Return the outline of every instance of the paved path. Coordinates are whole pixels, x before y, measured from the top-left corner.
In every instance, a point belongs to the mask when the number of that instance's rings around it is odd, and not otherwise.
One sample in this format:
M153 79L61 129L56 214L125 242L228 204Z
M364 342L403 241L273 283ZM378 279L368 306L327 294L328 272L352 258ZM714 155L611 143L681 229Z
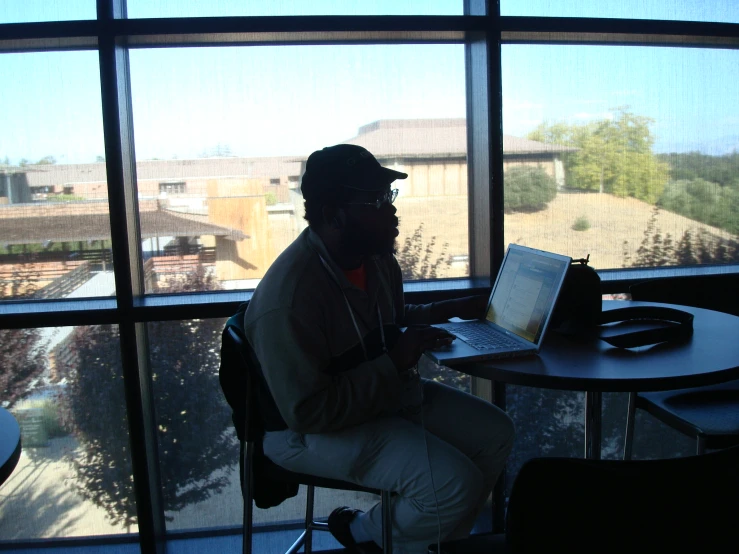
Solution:
M70 437L49 440L49 447L25 449L14 472L0 489L0 540L19 540L35 538L91 536L137 532L136 526L129 529L111 524L107 519L105 511L80 495L74 485L74 471L65 457L75 452L77 442ZM223 491L202 502L189 506L178 512L166 513L174 519L167 522L167 529L176 530L242 525L242 502L239 492L238 466L234 465L228 470L229 484ZM340 492L320 489L316 493L315 508L316 517L327 516L334 507L348 505L366 510L378 500L372 495L353 492ZM299 495L274 508L263 510L255 508L254 523L274 523L287 520L298 520L304 518L305 502L305 487L301 487Z

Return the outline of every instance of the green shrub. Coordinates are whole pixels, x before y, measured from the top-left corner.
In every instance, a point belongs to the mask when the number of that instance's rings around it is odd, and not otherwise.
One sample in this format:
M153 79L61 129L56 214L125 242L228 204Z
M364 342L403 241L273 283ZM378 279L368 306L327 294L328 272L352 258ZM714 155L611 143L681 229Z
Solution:
M587 231L591 226L587 216L579 216L575 221L571 228L576 231Z
M724 186L699 178L694 179L673 181L668 183L657 205L667 210L706 224L714 226L735 234L739 231L739 223L735 216L739 207L739 188L733 185Z
M84 201L86 198L83 196L71 194L56 194L54 195L48 195L46 199L41 200L49 203L62 202L77 202Z
M275 193L273 192L267 192L265 195L265 199L267 207L268 206L272 206L277 204L277 197Z
M506 213L517 212L531 212L541 210L556 197L557 191L556 183L553 177L549 176L541 166L534 167L530 166L514 166L504 173L504 208Z

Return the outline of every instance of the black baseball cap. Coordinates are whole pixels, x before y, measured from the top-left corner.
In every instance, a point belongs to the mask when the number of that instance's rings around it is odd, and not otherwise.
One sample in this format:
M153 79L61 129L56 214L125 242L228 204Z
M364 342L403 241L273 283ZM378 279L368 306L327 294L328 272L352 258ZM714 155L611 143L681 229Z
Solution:
M306 168L302 178L301 189L304 198L309 199L325 197L327 193L337 193L345 186L351 188L367 191L381 191L396 179L407 179L407 174L381 166L375 157L367 150L361 146L349 144L340 144L334 146L326 147L311 154L306 163Z

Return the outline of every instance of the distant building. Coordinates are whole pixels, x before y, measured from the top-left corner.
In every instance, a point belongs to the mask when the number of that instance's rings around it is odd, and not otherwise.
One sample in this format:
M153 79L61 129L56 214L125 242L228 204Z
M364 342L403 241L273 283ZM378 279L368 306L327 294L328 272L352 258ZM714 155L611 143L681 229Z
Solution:
M466 119L409 119L379 120L360 127L357 135L341 142L365 146L384 164L407 172L410 176L404 183L402 194L412 196L441 195L464 195L467 191L467 146ZM282 203L290 202L290 190L298 190L308 153L296 156L203 158L186 160L141 160L136 165L138 194L140 198L180 199L171 203L170 208L177 204L185 208L197 209L197 202L186 203L185 199L207 197L208 183L213 181L226 182L230 179L261 180L265 195L273 202ZM27 180L27 188L34 195L51 197L55 194L69 194L88 200L107 198L106 164L102 163L33 166L33 169L16 168L11 180ZM504 169L514 165L540 165L553 177L561 188L564 184L564 171L561 155L577 149L503 135Z
M0 169L0 205L26 203L32 201L32 192L29 186L26 172L20 168L8 168Z
M384 164L406 173L410 176L402 184L401 194L409 196L431 196L460 195L467 194L467 142L466 119L411 119L379 120L359 128L358 135L344 142L364 146ZM577 149L556 145L552 145L508 135L503 136L504 170L514 165L524 165L541 166L561 187L565 184L564 169L560 155Z
M306 225L300 183L308 155L245 158L233 157L203 158L188 160L138 160L136 170L142 245L147 271L153 275L183 272L183 260L164 260L173 256L190 256L195 264L204 260L214 267L217 280L235 285L261 277L274 259ZM31 253L38 262L53 263L87 260L92 271L110 264L110 235L107 204L108 190L105 162L86 164L52 164L0 168L0 240L8 250L0 259L6 276L18 271L12 266ZM461 119L409 119L379 120L360 127L357 135L342 142L365 146L384 165L409 173L408 179L398 183L402 199L467 195L467 121ZM504 170L514 165L539 165L563 187L565 179L561 155L576 149L504 135ZM452 247L465 252L466 238L460 237ZM54 267L54 272L65 272L67 266ZM51 276L52 266L43 266ZM54 202L55 196L65 202ZM47 286L45 279L38 285Z

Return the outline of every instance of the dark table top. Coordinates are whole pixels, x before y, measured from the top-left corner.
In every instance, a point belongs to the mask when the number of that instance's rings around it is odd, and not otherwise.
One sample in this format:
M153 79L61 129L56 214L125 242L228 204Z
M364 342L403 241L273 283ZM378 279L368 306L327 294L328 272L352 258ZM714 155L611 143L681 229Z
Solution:
M475 376L512 384L552 389L600 392L641 392L687 388L715 384L739 378L739 317L710 310L677 305L630 301L604 301L603 310L633 306L664 306L683 310L694 314L694 331L691 340L681 343L666 343L629 350L616 348L597 338L577 339L551 332L546 337L539 355L468 363L453 367L457 370ZM643 324L628 324L623 331L646 329Z
M20 456L21 450L21 438L19 425L11 413L0 407L0 485L9 477L16 465Z

